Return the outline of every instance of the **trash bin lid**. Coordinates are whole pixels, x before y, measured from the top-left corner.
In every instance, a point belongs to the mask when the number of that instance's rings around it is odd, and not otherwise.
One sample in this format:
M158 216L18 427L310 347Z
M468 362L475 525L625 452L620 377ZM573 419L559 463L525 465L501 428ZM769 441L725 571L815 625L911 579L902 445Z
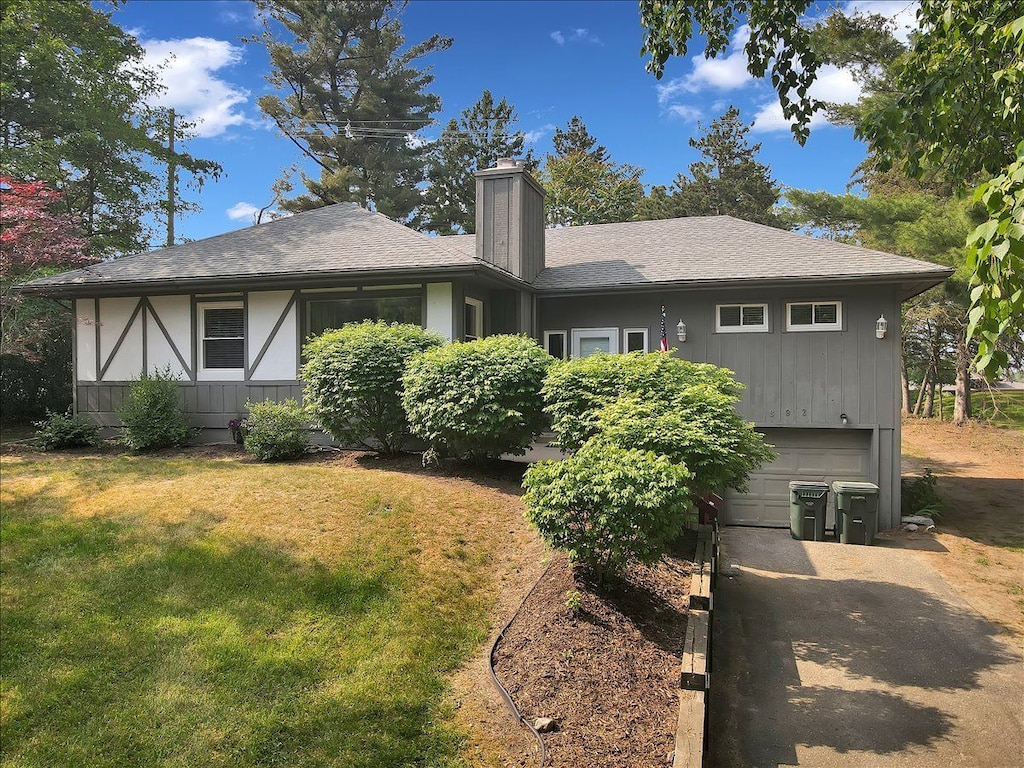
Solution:
M877 494L879 490L878 485L868 482L844 481L834 481L832 484L832 491L837 494L842 493L854 493L864 495Z
M827 491L829 487L827 483L823 482L807 481L789 481L789 489L792 491L796 490L821 491Z

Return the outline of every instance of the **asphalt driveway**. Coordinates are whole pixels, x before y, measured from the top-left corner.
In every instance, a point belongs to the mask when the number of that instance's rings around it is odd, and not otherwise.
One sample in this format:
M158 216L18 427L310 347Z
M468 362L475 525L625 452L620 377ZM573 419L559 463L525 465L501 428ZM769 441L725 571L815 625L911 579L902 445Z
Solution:
M785 530L725 528L722 537L722 567L715 595L709 725L711 765L715 768L795 766L870 768L874 766L1024 766L1024 658L996 628L971 609L923 558L912 550L794 541Z

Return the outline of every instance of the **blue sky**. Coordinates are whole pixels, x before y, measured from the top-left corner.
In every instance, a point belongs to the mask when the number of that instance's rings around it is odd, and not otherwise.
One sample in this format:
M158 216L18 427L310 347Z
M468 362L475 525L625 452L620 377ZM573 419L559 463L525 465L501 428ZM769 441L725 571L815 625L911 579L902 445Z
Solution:
M437 32L455 38L451 49L424 58L436 77L432 90L442 98L441 124L475 102L485 88L516 105L520 125L541 156L549 150L552 131L577 113L616 160L645 168L645 184L667 184L698 157L686 141L730 105L738 106L744 121L755 123L751 139L763 143L761 157L781 185L842 192L865 151L849 130L816 120L807 146L799 147L790 134L769 84L746 75L741 30L727 55L705 60L701 40L695 40L687 57L670 61L661 82L646 72L639 51L643 40L636 1L592 2L413 0L402 17L406 39L415 43ZM191 195L203 209L177 222L178 235L196 239L249 225L252 209L270 201L270 187L282 170L301 160L298 150L261 116L255 100L268 91L269 62L262 45L242 43L242 38L258 31L253 5L245 0L131 0L114 13L113 20L139 37L152 63L165 62L163 103L199 121L199 135L187 145L193 154L221 162L226 175ZM914 4L903 0L859 0L834 4L847 11L857 8L893 15L903 30L913 21ZM848 73L829 68L821 73L817 96L831 100L854 101L859 90ZM440 128L424 130L428 138Z

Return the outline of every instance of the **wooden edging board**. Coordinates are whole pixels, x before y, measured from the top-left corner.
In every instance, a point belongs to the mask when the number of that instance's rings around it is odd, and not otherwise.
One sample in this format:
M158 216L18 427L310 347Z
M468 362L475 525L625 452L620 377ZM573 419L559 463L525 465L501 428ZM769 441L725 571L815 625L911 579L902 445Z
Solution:
M717 569L718 535L716 526L700 524L691 582L690 603L680 676L680 703L677 724L673 768L700 768L704 763L708 697L711 667L710 645L715 577Z

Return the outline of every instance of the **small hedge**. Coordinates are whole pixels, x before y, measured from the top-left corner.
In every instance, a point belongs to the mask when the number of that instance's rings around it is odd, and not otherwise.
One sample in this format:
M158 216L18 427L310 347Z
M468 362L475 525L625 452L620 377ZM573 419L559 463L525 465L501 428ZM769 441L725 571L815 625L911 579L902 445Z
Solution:
M304 349L307 362L300 373L305 382L304 399L309 412L316 421L333 439L346 446L360 446L391 455L402 450L410 435L408 422L402 404L402 378L408 363L414 355L445 343L441 335L414 325L368 321L346 325L341 329L329 331L309 342Z
M167 368L144 376L131 384L128 396L117 411L124 428L122 440L131 449L139 452L185 445L196 433L183 406L178 378Z
M281 402L269 400L246 404L249 414L241 425L244 449L260 461L272 461L292 459L301 456L306 452L309 442L308 415L295 399L291 398Z
M95 446L100 443L100 427L89 418L79 415L73 415L70 409L65 414L49 413L46 419L35 423L37 428L36 437L39 447L45 451Z
M460 342L428 350L412 359L405 375L403 402L412 432L430 443L432 447L458 457L478 462L496 458L504 453L522 455L545 426L541 386L552 359L535 341L525 336L496 335L466 343Z

